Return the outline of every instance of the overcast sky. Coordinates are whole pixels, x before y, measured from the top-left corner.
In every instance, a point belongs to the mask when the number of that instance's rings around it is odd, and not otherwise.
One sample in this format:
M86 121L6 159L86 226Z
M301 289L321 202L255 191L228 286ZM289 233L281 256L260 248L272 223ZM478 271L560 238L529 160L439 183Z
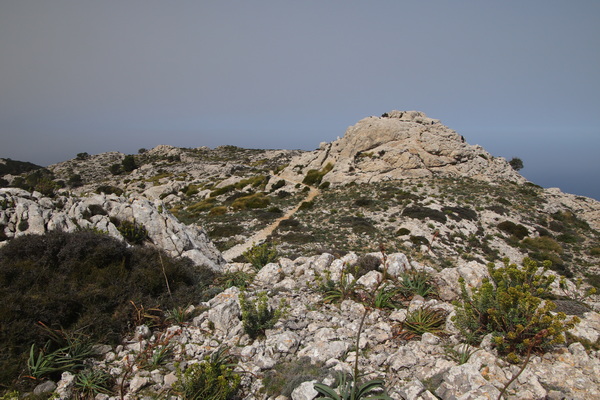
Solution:
M256 148L316 149L321 141L333 141L361 118L394 110L420 110L462 134L470 144L479 144L495 156L520 157L526 166L521 172L534 183L600 199L600 0L441 1L262 0L159 0L0 0L0 156L47 165L73 158L80 152L95 154L108 151L132 153L161 144L188 147L231 145Z

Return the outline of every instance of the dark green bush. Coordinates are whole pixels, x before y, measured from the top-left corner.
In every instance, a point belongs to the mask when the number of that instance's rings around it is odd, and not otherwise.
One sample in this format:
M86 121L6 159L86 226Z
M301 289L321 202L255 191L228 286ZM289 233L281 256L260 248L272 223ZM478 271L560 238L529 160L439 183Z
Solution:
M118 221L117 228L118 230L128 243L133 244L141 244L148 239L148 233L145 227L135 221L123 220L125 221Z
M135 158L133 155L126 155L122 161L122 165L123 171L127 172L131 172L136 169L138 168Z
M341 223L352 228L353 232L358 233L371 233L377 230L373 223L370 219L364 217L350 216L342 217L340 220Z
M97 187L95 191L96 193L101 194L99 193L110 194L114 194L118 196L120 196L123 194L123 190L117 187L108 185L102 185L98 187Z
M121 164L112 164L109 168L109 172L113 175L119 175L123 172Z
M354 201L354 205L358 207L368 207L374 204L374 202L373 200L369 198L365 198L361 197L362 198L359 198Z
M333 169L333 164L329 163L322 169L318 170L313 169L308 171L302 183L306 185L311 185L318 186L321 182L324 176Z
M124 243L108 236L88 231L74 233L51 232L45 235L27 235L13 239L0 249L0 296L3 305L0 309L0 385L10 386L12 382L23 369L28 352L33 343L39 348L45 346L46 334L39 326L39 321L52 328L63 328L69 331L83 329L93 339L99 342L117 343L124 332L131 328L133 305L166 309L199 301L216 276L209 268L196 268L189 259L174 259L153 249L128 246ZM170 296L165 282L165 274L168 279L171 292Z
M429 246L429 240L427 239L423 236L417 236L411 235L410 237L410 241L416 246L420 246L422 245Z
M520 224L516 224L510 221L503 221L497 225L498 229L511 235L515 237L520 240L529 235L528 229L524 226Z
M212 238L218 238L234 236L243 233L244 229L241 225L228 223L226 224L213 226L208 235Z
M412 207L407 207L403 210L402 215L408 217L421 220L425 220L426 218L443 223L447 222L447 218L444 212L426 207L420 206L410 206Z
M280 180L274 184L273 184L271 188L271 192L272 192L285 186L286 185L286 181L282 179L283 180Z
M356 265L356 279L366 274L371 271L377 271L381 263L380 258L371 254L366 254L368 255L363 255L359 257Z
M287 230L294 230L299 228L300 226L300 221L299 221L295 219L291 218L290 219L286 219L281 221L279 224L278 229Z
M306 201L302 202L299 208L299 210L309 210L313 208L314 206L314 201Z
M267 329L271 329L279 319L283 313L284 304L279 308L273 308L268 305L268 297L266 292L260 292L256 300L252 301L247 300L243 292L239 294L239 300L242 313L242 320L245 333L249 335L252 340L257 338L264 337Z
M476 221L478 217L476 211L466 207L443 207L442 210L445 213L452 219L456 221L460 221L464 219L472 221Z
M410 230L406 228L402 227L404 228L400 228L397 233L398 236L404 236L410 234Z

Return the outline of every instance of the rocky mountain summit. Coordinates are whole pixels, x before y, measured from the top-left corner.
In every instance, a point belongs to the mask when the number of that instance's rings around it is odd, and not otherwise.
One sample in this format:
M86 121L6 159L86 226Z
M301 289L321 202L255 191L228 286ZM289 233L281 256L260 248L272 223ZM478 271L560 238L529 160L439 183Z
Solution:
M473 146L466 143L463 137L434 119L428 118L424 113L416 111L398 111L394 110L379 117L368 117L361 120L355 125L348 128L343 137L331 143L322 143L318 150L296 157L280 176L301 181L303 169L314 169L321 170L329 164L333 166L325 179L333 185L352 182L361 183L370 183L408 178L418 178L438 176L470 177L489 181L504 180L522 183L525 179L511 168L504 159L494 157L479 146Z

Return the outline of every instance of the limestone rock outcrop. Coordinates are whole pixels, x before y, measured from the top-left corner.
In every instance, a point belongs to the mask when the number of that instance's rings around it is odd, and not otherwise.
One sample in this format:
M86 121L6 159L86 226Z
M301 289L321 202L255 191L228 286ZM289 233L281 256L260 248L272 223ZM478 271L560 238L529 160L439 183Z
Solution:
M113 237L124 240L123 236L115 224L119 221L134 221L145 228L150 242L175 257L181 256L189 258L198 265L204 265L216 270L220 269L224 261L221 255L202 228L193 224L188 226L178 221L173 215L163 208L159 201L152 202L142 197L125 198L121 196L98 194L87 197L67 197L47 198L36 192L30 193L24 190L12 188L0 189L0 240L5 240L22 235L31 234L41 234L53 230L71 232L81 229L94 229L106 232Z
M428 118L424 113L416 111L392 111L380 117L367 117L347 129L345 136L331 143L322 143L318 150L298 156L281 174L285 179L301 181L309 169L321 170L330 163L334 166L326 175L323 180L333 184L378 182L396 179L426 177L438 175L468 177L490 181L501 179L524 183L524 178L510 167L506 159L493 157L480 146L467 144L462 136L442 124L439 120Z

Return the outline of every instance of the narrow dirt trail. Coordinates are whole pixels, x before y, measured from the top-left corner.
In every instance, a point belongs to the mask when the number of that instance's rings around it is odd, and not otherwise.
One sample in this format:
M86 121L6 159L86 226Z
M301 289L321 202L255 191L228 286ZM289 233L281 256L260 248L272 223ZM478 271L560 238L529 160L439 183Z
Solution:
M293 209L289 210L281 217L275 220L275 221L252 236L245 242L237 245L223 252L222 254L226 261L230 262L237 257L240 256L254 245L259 243L267 239L279 225L281 221L291 218L299 209L303 202L310 201L320 194L320 190L311 186L307 196L296 205ZM295 182L286 180L291 183L296 184L299 182Z

